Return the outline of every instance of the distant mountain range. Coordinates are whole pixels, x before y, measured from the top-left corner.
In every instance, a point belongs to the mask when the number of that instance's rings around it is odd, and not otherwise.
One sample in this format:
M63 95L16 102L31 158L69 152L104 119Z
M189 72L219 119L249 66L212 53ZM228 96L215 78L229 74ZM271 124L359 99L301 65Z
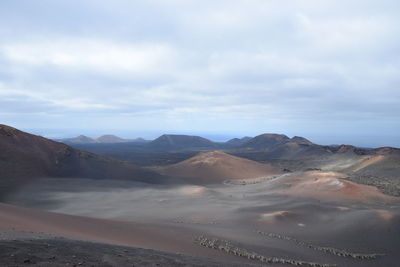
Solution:
M268 149L274 146L281 145L287 143L294 143L299 144L312 145L313 143L305 138L296 136L292 138L287 137L286 135L278 134L264 134L254 137L249 137L235 138L231 139L226 142L214 142L203 137L187 135L165 134L151 141L146 140L142 138L130 139L124 139L114 135L104 135L97 138L93 138L83 135L78 136L74 138L68 138L55 140L68 144L76 145L77 144L103 144L128 143L147 143L146 146L151 149L164 150L181 150L202 149L225 148L244 148L258 150Z
M97 154L78 149L81 145L77 143L74 147L38 136L23 132L12 127L0 124L0 196L38 178L74 177L100 179L125 179L150 183L160 183L184 180L193 182L198 178L210 183L213 179L238 178L244 176L255 176L282 171L318 169L343 172L352 175L364 183L371 183L371 179L366 180L362 177L383 177L397 180L400 168L400 148L384 147L373 149L364 149L349 145L327 146L318 145L302 137L290 137L280 134L264 134L253 137L236 138L224 143L216 143L200 136L177 135L163 135L152 141L139 145L133 142L123 142L117 137L109 135L101 137L94 143L85 143L85 149L96 148ZM148 162L152 162L152 168L139 167L124 160L131 155L141 158L147 158ZM395 187L388 186L384 189L394 195L400 194ZM76 139L85 142L91 141L87 137L81 136ZM386 184L375 178L374 183L378 181L380 187ZM112 155L121 160L105 156Z
M359 155L372 155L384 153L399 152L398 148L386 147L373 149L369 148L361 148L350 145L318 145L303 137L295 136L291 138L283 134L266 133L253 137L234 138L224 142L214 142L201 136L165 134L151 141L140 138L134 139L123 139L114 135L104 135L95 139L82 135L74 138L62 139L57 141L77 147L89 148L95 148L97 144L120 144L124 147L139 147L142 149L161 151L196 151L221 149L224 150L232 150L246 152L263 152L263 154L276 158L280 158L293 159L310 156L320 156L329 155L337 153L345 153L349 151ZM88 147L84 144L94 145ZM113 146L107 146L108 150ZM120 145L115 148L121 149Z
M215 142L199 136L179 135L164 134L156 139L145 144L142 148L154 149L167 151L176 150L212 150L217 149L254 152L260 152L281 158L294 158L303 157L309 155L317 156L322 155L329 155L337 153L345 153L349 151L359 155L372 155L384 153L399 152L398 148L385 147L373 149L366 149L360 148L350 145L338 145L332 146L318 145L303 137L295 136L291 138L282 134L263 134L253 137L235 138L223 143Z
M92 138L84 135L80 135L76 137L72 138L57 139L54 141L58 141L67 144L88 144L101 143L106 144L131 142L144 143L148 141L142 138L130 139L124 139L114 135L109 134L107 135L103 135L97 138Z

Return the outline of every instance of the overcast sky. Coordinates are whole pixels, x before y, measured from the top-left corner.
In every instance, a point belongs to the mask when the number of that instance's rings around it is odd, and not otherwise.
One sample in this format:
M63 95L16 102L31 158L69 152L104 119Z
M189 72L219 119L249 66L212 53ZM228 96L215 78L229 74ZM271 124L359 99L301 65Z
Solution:
M304 136L320 144L350 143L362 146L400 146L400 6L399 0L303 0L119 0L107 1L99 0L0 0L0 122L51 137L62 137L81 133L95 136L105 133L112 133L127 137L141 136L151 138L163 133L193 133L220 140L230 137L272 132Z

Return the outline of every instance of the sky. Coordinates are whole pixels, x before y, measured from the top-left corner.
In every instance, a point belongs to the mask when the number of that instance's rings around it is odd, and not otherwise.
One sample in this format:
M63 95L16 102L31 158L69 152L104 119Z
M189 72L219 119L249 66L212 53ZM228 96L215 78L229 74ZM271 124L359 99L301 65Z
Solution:
M126 137L154 138L163 133L176 133L200 135L220 141L233 137L254 136L263 133L281 133L289 136L300 135L322 144L352 144L362 146L400 146L400 15L400 4L398 0L196 0L67 0L1 0L0 5L0 122L24 130L54 138L86 134L92 136L111 133Z

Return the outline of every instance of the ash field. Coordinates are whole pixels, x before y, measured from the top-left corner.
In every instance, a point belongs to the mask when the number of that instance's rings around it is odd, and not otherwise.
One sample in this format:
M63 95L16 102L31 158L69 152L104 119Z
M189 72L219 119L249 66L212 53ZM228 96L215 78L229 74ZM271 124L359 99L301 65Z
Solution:
M3 125L0 132L2 151L15 151L2 158L2 205L0 203L1 259L8 266L22 266L26 265L49 266L81 265L86 266L238 266L399 266L398 247L400 243L400 199L397 194L399 175L399 150L395 148L362 149L350 146L321 146L299 137L290 138L283 135L265 134L241 142L215 143L203 138L180 136L163 136L149 143L103 144L64 144L28 134ZM41 162L40 170L34 169L27 161ZM45 251L39 247L47 245L53 249ZM31 143L29 151L22 148ZM60 247L65 248L63 253L57 252ZM92 250L99 254L93 258Z

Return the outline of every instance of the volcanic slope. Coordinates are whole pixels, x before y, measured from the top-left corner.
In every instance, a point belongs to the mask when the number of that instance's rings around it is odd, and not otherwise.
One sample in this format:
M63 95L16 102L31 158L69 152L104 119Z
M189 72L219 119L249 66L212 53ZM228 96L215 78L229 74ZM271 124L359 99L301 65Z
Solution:
M161 181L162 177L158 174L151 171L142 169L134 165L121 161L91 153L75 149L67 145L38 136L26 133L9 126L4 125L0 125L0 194L14 187L40 177L76 177L102 179L125 179L142 181L147 182L156 182Z
M206 183L219 183L224 180L231 179L249 179L260 178L278 174L281 173L280 169L264 164L230 155L220 151L210 151L208 152L201 152L195 156L181 162L160 168L161 173L173 176L184 177L193 182Z

